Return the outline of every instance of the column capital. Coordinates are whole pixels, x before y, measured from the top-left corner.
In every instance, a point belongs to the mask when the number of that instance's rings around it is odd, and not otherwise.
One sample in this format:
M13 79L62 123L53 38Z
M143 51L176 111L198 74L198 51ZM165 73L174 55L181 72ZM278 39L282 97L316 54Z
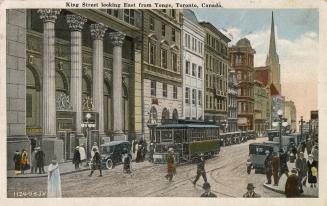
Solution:
M99 24L91 24L90 28L91 32L91 35L93 39L97 39L102 40L104 36L105 32L108 28L109 27L101 23L97 23Z
M70 30L73 31L80 31L78 32L82 31L83 27L85 22L87 22L87 18L77 15L67 15L66 17L67 23L68 25Z
M118 46L121 47L123 43L124 37L125 39L126 34L121 32L113 32L109 33L109 36L111 40L114 47Z
M61 10L62 9L38 9L38 11L37 11L40 15L40 19L43 20L44 24L46 22L51 22L55 23L56 20L58 15L60 14Z

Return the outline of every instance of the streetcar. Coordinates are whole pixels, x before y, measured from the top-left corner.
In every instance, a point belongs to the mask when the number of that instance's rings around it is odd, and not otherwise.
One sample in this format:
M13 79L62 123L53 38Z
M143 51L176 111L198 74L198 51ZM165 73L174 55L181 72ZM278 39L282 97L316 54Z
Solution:
M166 163L166 158L167 152L169 148L173 148L175 155L176 159L176 163L190 162L195 157L202 153L208 157L213 157L219 153L222 139L219 138L219 126L209 122L197 121L176 120L174 121L167 121L156 127L155 128L154 136L152 140L155 145L155 149L153 157L155 163Z

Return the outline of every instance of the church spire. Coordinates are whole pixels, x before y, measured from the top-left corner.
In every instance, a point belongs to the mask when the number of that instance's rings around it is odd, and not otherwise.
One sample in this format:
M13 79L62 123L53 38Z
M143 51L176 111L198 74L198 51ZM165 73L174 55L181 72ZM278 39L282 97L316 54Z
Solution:
M273 62L271 61L278 63L278 57L276 47L275 36L274 15L272 11L271 29L270 38L269 49L266 61L266 65L269 65Z

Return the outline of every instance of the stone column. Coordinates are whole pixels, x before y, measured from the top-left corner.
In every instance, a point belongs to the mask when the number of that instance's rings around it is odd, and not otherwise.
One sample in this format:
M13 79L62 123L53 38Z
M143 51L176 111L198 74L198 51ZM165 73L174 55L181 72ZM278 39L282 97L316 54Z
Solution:
M81 16L75 15L66 15L68 25L71 31L71 74L70 93L71 103L73 107L73 111L76 112L76 124L75 124L77 136L82 136L82 130L81 126L82 120L82 34L81 32L83 28L84 24L87 20L86 18Z
M113 99L113 115L114 123L113 127L114 133L114 139L117 140L125 139L127 137L123 134L122 127L122 120L123 122L122 113L122 106L121 106L123 102L122 99L122 49L123 41L125 37L125 34L121 32L113 32L109 34L109 35L113 45Z
M40 15L40 17L43 21L43 82L43 135L49 137L56 137L56 107L55 102L56 104L55 93L55 22L60 12L60 9L39 9L38 12Z
M91 27L91 35L93 39L93 100L95 109L99 116L98 129L99 127L99 134L100 136L104 136L104 119L103 90L104 77L103 68L103 38L105 34L105 32L108 28L107 26L101 23L97 24L92 24Z
M40 17L43 21L43 74L42 96L43 104L43 139L42 146L43 151L46 151L46 159L45 164L48 164L51 160L51 159L55 158L59 161L63 161L63 142L56 139L56 112L55 79L55 22L57 17L60 13L60 9L39 9L38 12L40 15Z

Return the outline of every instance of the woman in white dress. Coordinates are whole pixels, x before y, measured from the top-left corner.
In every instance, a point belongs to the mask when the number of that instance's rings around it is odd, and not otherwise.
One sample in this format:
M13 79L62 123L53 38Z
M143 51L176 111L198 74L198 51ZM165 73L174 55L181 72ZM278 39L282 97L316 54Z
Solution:
M61 184L59 167L57 162L56 160L52 160L52 163L49 165L48 170L48 190L47 197L54 198L58 198L62 197L61 188Z

